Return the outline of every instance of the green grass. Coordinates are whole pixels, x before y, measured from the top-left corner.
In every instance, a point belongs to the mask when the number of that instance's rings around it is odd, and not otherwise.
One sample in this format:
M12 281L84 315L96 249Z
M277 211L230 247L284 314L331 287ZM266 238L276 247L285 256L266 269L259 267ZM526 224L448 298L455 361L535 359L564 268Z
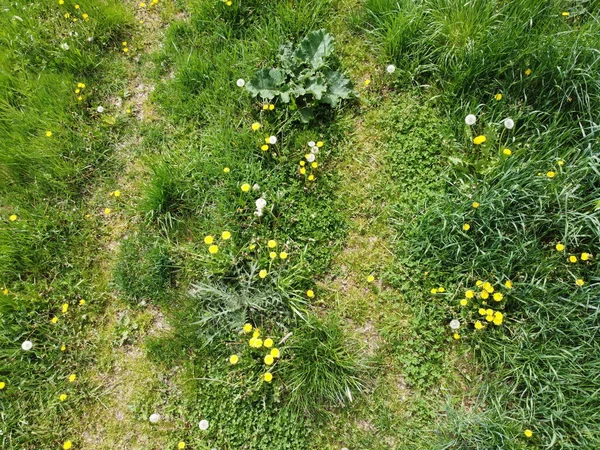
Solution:
M448 185L444 197L434 195L412 226L398 228L406 232L398 256L410 255L424 293L440 286L446 287L446 293L419 296L434 306L433 316L445 327L453 317L462 320L460 335L473 349L485 378L481 386L480 411L462 407L450 412L440 443L445 448L524 448L528 446L571 448L594 448L598 446L597 383L587 375L598 370L596 335L598 329L596 261L568 263L567 256L597 252L597 163L593 119L598 110L597 61L592 50L598 46L597 5L593 2L575 2L568 7L558 2L517 1L512 3L431 1L420 4L372 0L365 5L371 33L380 40L384 60L395 62L399 68L398 86L408 83L433 83L439 90L439 98L452 125L452 156L448 159L449 169L439 176ZM468 289L476 289L476 280L490 281L505 297L501 302L486 302L478 296L464 307L458 303ZM503 312L504 325L491 325L477 311L481 306ZM501 122L509 116L517 123L513 131L505 130ZM473 128L465 125L464 118L470 112L479 118ZM475 135L485 135L488 141L479 147L471 142ZM473 330L473 324L479 320L488 325L484 331ZM528 444L522 430L529 428L535 433ZM566 252L557 252L555 245L560 242L566 246ZM504 288L505 280L512 280L514 289ZM581 277L586 284L579 288L574 282ZM505 147L513 152L509 157L503 154ZM496 93L504 94L501 100L493 99ZM554 171L554 179L545 175Z

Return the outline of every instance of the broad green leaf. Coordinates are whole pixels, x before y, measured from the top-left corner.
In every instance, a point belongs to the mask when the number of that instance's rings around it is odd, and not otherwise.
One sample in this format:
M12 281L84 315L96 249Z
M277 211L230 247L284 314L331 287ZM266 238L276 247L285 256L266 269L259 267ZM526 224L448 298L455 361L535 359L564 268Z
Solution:
M351 81L338 71L326 71L325 75L327 79L328 89L327 93L322 97L322 101L329 104L333 107L337 106L340 100L349 98L352 93L353 93Z
M316 70L323 66L324 60L326 58L333 52L333 37L323 29L322 30L314 31L307 35L300 43L294 53L294 56L299 59L312 66Z
M323 95L327 90L326 79L320 74L316 76L309 79L305 90L307 94L312 94L316 100L321 100Z
M279 88L285 80L285 75L282 69L260 69L255 75L246 85L246 88L254 97L259 96L265 99L271 100L277 95Z

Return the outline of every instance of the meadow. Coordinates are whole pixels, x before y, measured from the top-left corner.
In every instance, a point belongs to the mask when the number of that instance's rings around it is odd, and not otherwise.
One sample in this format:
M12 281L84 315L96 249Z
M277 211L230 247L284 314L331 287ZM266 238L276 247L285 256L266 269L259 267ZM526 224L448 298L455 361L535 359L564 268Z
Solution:
M7 449L502 449L600 449L600 280L597 257L600 240L600 162L597 133L600 114L600 2L593 0L271 0L15 1L0 6L0 404L0 444Z

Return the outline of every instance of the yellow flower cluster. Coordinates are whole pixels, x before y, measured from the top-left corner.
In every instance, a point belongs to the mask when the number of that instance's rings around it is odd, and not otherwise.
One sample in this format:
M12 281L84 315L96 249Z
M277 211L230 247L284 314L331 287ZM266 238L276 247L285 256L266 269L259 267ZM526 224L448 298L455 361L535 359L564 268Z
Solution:
M485 328L487 322L499 326L503 324L504 320L504 314L499 309L503 309L503 305L495 310L488 306L488 301L491 300L500 304L505 298L505 294L499 291L499 287L494 287L490 282L486 281L476 280L476 288L465 290L464 297L459 301L460 307L465 307L475 300L481 301L477 311L480 316L483 316L484 320L475 320L474 325L475 329L480 330ZM506 280L503 287L507 290L513 289L513 284L511 280Z
M219 249L218 245L215 243L215 239L213 235L208 235L204 237L204 242L207 246L208 244L208 249L209 253L214 255L218 253ZM230 239L232 237L231 232L230 232L226 230L221 233L221 239L222 241L226 241Z
M259 349L263 348L268 350L267 353L261 358L265 366L272 366L275 364L276 360L280 358L281 352L278 348L274 347L274 342L272 338L267 337L263 340L261 337L261 332L259 328L253 327L251 323L246 323L243 327L243 331L246 335L252 333L252 337L248 340L248 346L253 349ZM273 375L269 368L260 377L266 382L271 382L273 378ZM239 363L241 357L237 354L232 354L229 358L230 365L235 365Z
M75 4L74 6L75 12L72 14L79 14L81 15L81 19L89 23L90 19L90 18L88 14L87 13L83 13L82 14L81 9L79 4ZM73 22L77 22L79 18L75 17L72 17L71 13L67 12L65 13L64 14L64 18L73 20L71 21ZM58 0L58 4L61 6L65 4L64 0Z
M584 262L588 262L593 258L593 254L586 252L582 252L579 257L573 254L569 256L567 260L571 264L576 264L579 260ZM559 242L555 246L555 248L558 252L562 252L566 249L565 245ZM582 278L577 278L575 282L576 286L580 287L584 286L585 282Z
M317 155L320 149L323 147L324 143L321 140L315 143L311 141L308 145L309 145L310 151L304 155L304 159L299 162L299 174L305 177L305 179L311 182L315 181L316 177L316 170L319 166L319 163L317 161Z
M275 109L275 105L273 104L268 103L263 105L263 110L267 110L271 111Z

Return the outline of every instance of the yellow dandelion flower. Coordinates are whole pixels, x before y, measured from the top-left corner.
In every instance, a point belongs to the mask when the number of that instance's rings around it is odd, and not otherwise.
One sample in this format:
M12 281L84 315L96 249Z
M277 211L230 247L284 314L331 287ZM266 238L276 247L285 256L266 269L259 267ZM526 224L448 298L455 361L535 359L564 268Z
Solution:
M223 240L227 240L231 238L231 233L228 231L223 231L221 236Z
M105 208L104 210L104 214L107 215L109 215L111 213L111 209L109 208Z
M59 317L54 316L51 320L52 323L55 324L57 323L59 319L57 318Z
M531 438L533 435L533 434L532 430L528 429L526 429L525 431L524 429L524 434L527 438Z
M467 290L465 294L465 296L467 299L471 299L475 297L475 292L472 290Z
M572 255L569 258L569 262L572 263L576 263L578 260L576 256Z
M464 223L466 224L463 224L462 228L465 232L466 231L470 230L471 227L469 223Z
M510 149L506 148L503 150L503 154L507 156L508 156L512 155L512 151Z
M65 441L63 444L63 448L64 450L68 450L72 448L72 442L70 441Z
M306 174L306 170L303 166L302 168L299 169L301 170L299 170L301 174L304 174L302 175Z
M483 285L483 281L479 280L476 281L476 286L479 287Z
M251 125L251 129L254 131L258 131L261 127L263 125L259 124L261 123L255 122Z
M453 336L454 339L456 340L460 339L460 335L458 333L454 333Z
M66 303L65 302L62 306L62 312L65 313L68 311L69 305Z
M269 149L269 145L265 144L261 146L261 150L263 151L267 151Z
M280 350L276 348L272 348L274 349L271 349L270 355L275 358L279 358L280 356Z
M590 259L591 255L589 253L583 252L580 257L582 261L588 261Z
M437 294L438 291L437 288L432 288L430 291L431 294Z
M316 146L320 148L323 147L324 143L322 141L318 141L316 144Z
M484 308L479 308L478 311L479 314L482 315L486 315L487 313L486 314L486 309Z
M0 390L4 389L6 387L6 383L4 382L0 382Z
M229 167L225 167L223 170L223 172L227 174L228 173L230 172L230 168Z
M485 290L480 293L480 298L485 300L489 298L489 293Z
M372 283L375 279L376 278L372 275L369 275L367 278L367 282Z
M496 93L498 94L495 94L494 98L497 102L498 101L502 100L503 96L501 93Z
M272 339L270 338L268 338L264 340L263 345L266 348L270 348L272 347L274 343Z
M575 283L576 283L577 286L582 287L585 283L583 279L577 279Z
M527 76L531 75L532 71L530 68L527 68L524 73L525 73L526 77Z
M548 171L546 174L547 177L550 178L554 178L556 175L557 174L553 171Z
M52 131L49 131L49 130L45 132L45 136L47 137L51 137L53 135Z
M555 247L557 251L563 251L565 250L565 246L561 243L557 243Z
M67 395L63 393L63 394L60 395L59 398L60 401L65 401L67 399Z
M267 270L263 269L261 271L260 269L259 276L262 280L263 279L267 276Z
M70 374L68 378L69 382L74 382L76 379L76 374Z
M60 349L61 351L65 351L66 350L66 346L64 345L62 345Z
M211 235L206 235L204 239L204 243L208 245L212 244L214 241L214 237Z
M315 295L314 291L309 289L309 290L306 291L306 293L307 297L312 298L316 297L315 296Z
M472 205L473 208L477 209L480 205L478 202L473 202Z
M248 192L249 191L251 187L250 184L246 183L245 183L241 186L241 190L244 192Z
M210 245L208 249L209 253L214 254L218 253L219 249L217 245L213 244L214 245Z
M231 365L234 365L238 363L239 361L239 356L235 354L229 357L229 361Z
M271 259L273 259L277 258L277 253L275 252L270 252L269 255Z
M480 135L473 139L473 143L476 145L480 145L487 141L486 136Z
M501 293L494 293L493 295L493 299L496 301L501 301L503 298L503 294Z
M311 167L313 168L317 168L318 167L318 163L315 161L311 163Z
M484 326L481 321L476 321L474 325L475 327L475 329L479 330L483 328L484 328Z
M269 248L275 248L277 246L277 242L274 240L269 240L267 245L268 245Z
M272 365L274 362L274 357L269 354L264 357L264 363L267 365Z
M120 197L121 194L120 190L115 190L117 191L113 191L115 192L113 193L115 197Z
M308 180L310 181L314 181L315 177L313 174L311 174L308 176Z
M272 381L273 377L273 375L269 372L268 372L263 375L263 377L264 381L270 383Z
M485 282L482 287L483 289L484 290L491 294L492 293L494 292L494 287L489 282Z
M442 287L438 287L438 289L437 289L439 293L441 293L445 292L445 289Z
M468 300L466 299L461 299L460 301L460 305L462 306L466 306L468 304Z
M185 449L186 445L185 442L182 441L178 443L178 449ZM142 5L141 3L140 5Z
M563 12L560 14L564 17L567 17L571 14L568 12Z
M507 289L511 289L513 288L513 284L511 280L506 280L504 284Z
M258 338L260 335L260 330L257 328L256 328L253 333L253 337L256 338Z
M364 81L364 85L367 86L371 83L371 80L369 79L365 79Z
M287 259L288 255L286 252L281 252L279 255L279 257L283 260Z
M17 220L18 218L19 217L15 214L13 214L9 216L9 220L13 222Z
M245 333L249 333L251 332L253 328L251 324L250 323L246 323L243 327L243 329Z

